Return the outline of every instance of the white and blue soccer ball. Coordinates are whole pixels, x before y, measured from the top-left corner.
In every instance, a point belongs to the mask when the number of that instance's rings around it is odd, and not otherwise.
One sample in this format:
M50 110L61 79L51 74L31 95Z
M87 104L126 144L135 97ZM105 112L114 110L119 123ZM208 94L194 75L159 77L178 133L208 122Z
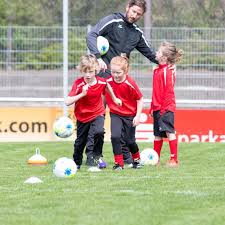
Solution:
M97 47L100 54L102 55L106 54L109 49L109 44L108 40L104 37L102 36L98 36L97 39Z
M68 117L64 116L57 118L53 125L53 130L56 136L60 137L61 138L65 138L69 137L73 134L74 130L75 127L73 121Z
M159 161L159 157L156 151L150 148L148 148L144 149L140 154L141 162L142 165L156 165L158 162Z
M65 157L63 157L56 160L53 166L53 174L57 177L63 178L67 178L74 177L77 171L77 166L73 160L69 158Z

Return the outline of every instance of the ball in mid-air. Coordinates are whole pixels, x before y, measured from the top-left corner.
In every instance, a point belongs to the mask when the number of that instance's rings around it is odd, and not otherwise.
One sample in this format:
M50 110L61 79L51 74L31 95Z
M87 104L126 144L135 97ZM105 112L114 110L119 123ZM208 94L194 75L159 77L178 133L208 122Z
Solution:
M57 118L53 125L53 128L54 132L56 135L57 136L61 138L66 138L72 135L74 130L74 124L72 120L68 117L64 116Z

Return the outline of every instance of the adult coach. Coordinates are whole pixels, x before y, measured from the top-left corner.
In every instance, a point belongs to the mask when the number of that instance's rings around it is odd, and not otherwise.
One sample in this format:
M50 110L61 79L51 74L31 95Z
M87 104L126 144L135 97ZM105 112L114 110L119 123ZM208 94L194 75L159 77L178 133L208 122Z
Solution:
M116 56L125 56L129 58L131 52L136 49L152 62L158 64L158 62L156 59L156 54L153 48L147 42L142 30L135 23L143 16L146 11L146 0L129 0L125 9L125 13L114 13L99 20L99 21L91 30L87 35L87 45L91 53L95 55L98 60L101 70L98 75L102 77L107 78L111 73L109 69L109 65L112 58ZM110 47L108 51L105 55L101 56L97 48L97 36L104 36L109 42ZM123 143L123 149L124 161L131 164L132 160L129 150L125 148Z
M131 52L136 49L152 62L158 64L158 63L154 49L147 42L142 30L135 23L143 16L146 11L146 0L129 0L124 14L120 13L115 13L105 17L99 20L99 21L91 30L87 35L87 45L91 53L95 55L100 65L101 69L106 71L108 74L109 66L110 62L112 58L119 55L129 57ZM108 51L105 55L101 56L97 48L97 36L104 36L109 41L110 47ZM102 74L102 76L107 76L106 74Z

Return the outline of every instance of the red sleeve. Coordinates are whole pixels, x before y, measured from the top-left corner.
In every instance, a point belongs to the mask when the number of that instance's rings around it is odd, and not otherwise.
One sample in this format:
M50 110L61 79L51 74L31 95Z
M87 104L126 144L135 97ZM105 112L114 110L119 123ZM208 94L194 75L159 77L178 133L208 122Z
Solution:
M149 110L149 114L152 114L153 112L153 102L151 101Z
M133 98L137 99L135 100L140 100L142 97L143 96L136 82L136 81L129 77L128 79L127 79L129 83L133 86L132 91L133 89Z
M174 97L174 93L175 75L174 70L169 69L167 68L164 72L164 89L164 93L163 97L162 102L160 113L160 115L162 115L167 111L169 110L171 104Z
M68 95L69 96L75 96L76 94L77 86L77 82L75 81Z
M134 83L136 87L135 89L137 98L137 100L140 100L143 96L137 84L135 83Z

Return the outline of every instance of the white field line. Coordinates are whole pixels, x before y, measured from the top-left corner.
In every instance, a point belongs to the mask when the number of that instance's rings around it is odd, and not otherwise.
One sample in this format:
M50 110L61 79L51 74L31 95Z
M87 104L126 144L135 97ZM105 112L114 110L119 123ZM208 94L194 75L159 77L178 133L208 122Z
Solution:
M84 189L79 189L73 190L73 193L100 193L106 195L108 194L106 193L124 193L132 195L155 195L155 193L153 193L152 189L147 189L143 191L139 190L131 189L121 189L113 190L110 188L106 190L98 190L100 189L95 187L92 187ZM192 190L178 190L176 191L164 191L158 192L158 194L162 194L167 196L170 195L190 196L199 197L203 196L203 197L207 196L211 196L218 195L218 193L212 192L211 191L207 192ZM70 189L66 189L62 191L65 192L69 192L72 190Z
M185 176L185 175L181 177L181 176L149 176L137 176L139 177L133 176L123 176L121 173L121 177L119 173L120 172L114 172L118 174L118 176L115 175L117 174L107 174L107 178L110 177L111 179L114 178L117 180L123 179L127 179L132 180L132 179L136 180L147 179L174 179L178 180L191 179L199 179L197 180L203 179L207 179L218 180L222 179L223 180L225 179L225 175L223 176L217 176L219 177L213 176ZM88 179L95 179L99 176L82 175L79 175L79 177L84 177L82 178L88 177Z
M166 191L163 193L168 194L172 194L183 195L187 195L202 196L211 195L214 193L201 192L201 191L185 190L180 190L182 191L176 190L178 191Z

